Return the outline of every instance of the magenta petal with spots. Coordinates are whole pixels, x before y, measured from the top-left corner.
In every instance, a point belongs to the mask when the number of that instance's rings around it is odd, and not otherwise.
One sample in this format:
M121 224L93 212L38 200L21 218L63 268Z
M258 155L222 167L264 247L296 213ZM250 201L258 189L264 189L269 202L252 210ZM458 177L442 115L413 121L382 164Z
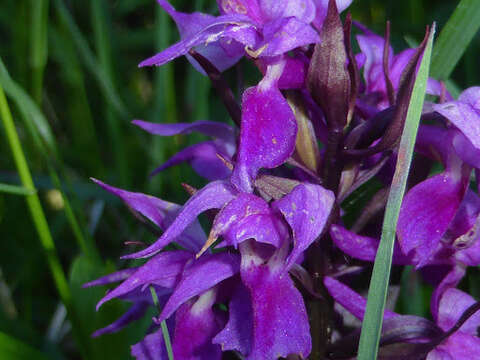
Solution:
M192 145L180 151L174 155L164 163L151 172L150 176L153 176L171 167L179 164L183 162L188 162L195 171L201 176L212 181L226 179L231 173L231 171L221 159L219 155L228 160L231 158L224 147L214 141L208 141Z
M242 241L252 238L259 242L266 243L279 247L288 236L288 231L282 221L281 217L273 212L266 201L256 195L245 193L241 193L223 208L216 217L213 224L210 236L216 238L222 235L227 244L236 247Z
M326 276L323 281L324 284L330 294L334 299L337 302L347 310L353 315L362 321L365 313L366 303L366 299L341 282L332 277ZM390 318L399 315L387 309L384 312L384 319Z
M284 54L293 49L307 45L316 43L320 41L318 33L309 25L293 17L289 17L287 18L279 18L265 25L263 31L264 40L258 47L258 56L254 56L257 57L262 56L271 57Z
M206 210L220 208L235 196L235 191L229 183L222 181L215 181L210 183L193 195L185 204L179 212L175 219L157 241L147 248L136 253L124 256L123 258L140 258L150 256L158 252L164 247L180 236L190 224L196 221L197 216Z
M258 256L248 243L242 243L240 250L242 255L241 274L242 281L249 291L251 299L253 320L251 352L247 354L243 354L247 360L268 359L276 359L280 357L286 357L290 354L298 354L305 358L309 355L311 348L311 342L309 324L306 309L301 295L294 285L288 274L283 271L282 263L278 264L271 260L265 264L262 258Z
M264 15L267 20L271 20L280 18L284 18L293 17L305 23L310 23L314 19L315 13L315 6L313 0L259 0L260 7Z
M197 260L189 264L185 269L181 279L163 309L159 317L159 321L166 319L172 315L178 307L191 298L206 291L222 281L238 273L240 265L240 260L238 255L225 252L216 254L208 254L201 257Z
M190 301L180 306L176 313L175 320L175 328L172 347L174 358L180 360L221 360L221 346L212 343L212 338L223 328L224 322L214 312L212 308L215 302L216 296L215 290L210 290L201 295L194 301Z
M129 192L106 184L98 180L91 179L106 190L119 197L132 209L144 216L158 226L160 229L165 231L176 219L181 209L179 205L159 199L155 197L140 193ZM206 240L205 234L198 221L194 219L184 230L182 235L174 240L191 251L198 251Z
M239 148L237 155L237 162L232 177L232 182L240 189L245 192L252 192L254 180L260 168L274 168L282 164L294 152L297 129L297 125L293 112L277 86L277 82L283 71L283 64L269 66L267 73L258 86L246 90L243 96L242 119Z
M374 262L380 240L369 237L359 235L344 228L338 225L332 225L330 229L330 235L335 245L346 254L354 258L366 261ZM411 260L403 254L397 242L395 242L392 263L398 265L406 265L411 263Z
M404 254L411 256L417 267L425 266L431 259L433 254L437 251L441 238L445 233L459 208L468 184L468 179L458 173L447 171L430 178L418 184L409 191L403 200L397 227L397 233L400 245Z
M335 201L335 196L333 192L325 189L319 185L303 183L298 185L288 194L273 203L272 207L278 209L282 214L292 229L294 242L292 251L286 263L286 269L290 268L298 258L322 232Z
M223 70L229 67L239 60L239 56L235 56L229 59L225 56L225 52L218 48L213 50L209 55L212 46L218 44L220 39L231 39L239 42L246 46L253 48L258 44L259 38L254 25L246 16L240 15L226 15L215 17L203 14L198 14L202 22L200 27L190 32L178 42L154 56L143 61L139 65L140 67L153 65L160 66L180 56L186 55L189 50L198 46L198 51L213 63L219 70ZM201 47L210 44L211 46L206 49Z

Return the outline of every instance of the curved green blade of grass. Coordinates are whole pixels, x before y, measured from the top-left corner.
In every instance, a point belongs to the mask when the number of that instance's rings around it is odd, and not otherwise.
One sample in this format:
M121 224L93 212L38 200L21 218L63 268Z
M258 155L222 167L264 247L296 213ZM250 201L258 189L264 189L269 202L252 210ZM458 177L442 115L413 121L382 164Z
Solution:
M435 49L432 55L432 62L430 75L434 78L444 80L449 78L456 65L464 53L467 47L480 27L480 4L478 0L461 0L436 40Z
M399 147L396 167L390 190L384 217L381 239L375 260L369 289L365 316L363 321L358 354L358 360L374 360L377 356L386 298L389 282L396 228L402 201L404 195L420 119L424 101L432 51L435 28L433 27L430 34L416 78Z
M0 193L5 193L17 195L31 195L35 193L32 189L28 189L22 186L13 185L0 183Z
M48 151L53 154L57 154L55 140L50 126L43 114L35 103L25 90L12 80L1 58L0 59L0 84L7 94L15 103L27 122L26 125L30 131L34 130L42 141L42 145L45 146Z
M71 292L59 259L53 239L43 209L36 191L28 165L17 133L9 107L2 87L0 85L0 116L2 120L6 135L22 184L26 189L31 190L33 194L26 196L27 205L35 227L56 287L62 302L67 310L72 326L73 332L83 356L88 359L88 340L82 335L83 331L80 322L73 309Z
M174 360L174 358L170 337L169 332L165 321L164 319L161 323L162 334L164 339L165 346L167 351L168 357L169 360ZM159 303L158 296L153 286L150 286L150 290L152 298L154 304L157 308L159 307Z
M17 106L21 113L28 131L34 143L38 150L45 158L49 173L54 185L60 192L64 201L65 213L73 232L74 236L82 251L92 260L98 261L100 258L92 239L88 237L81 229L86 227L81 225L68 198L64 192L57 169L58 168L64 173L63 168L63 164L59 154L56 150L57 146L50 127L44 115L26 91L12 80L0 57L0 86L6 86L5 91Z

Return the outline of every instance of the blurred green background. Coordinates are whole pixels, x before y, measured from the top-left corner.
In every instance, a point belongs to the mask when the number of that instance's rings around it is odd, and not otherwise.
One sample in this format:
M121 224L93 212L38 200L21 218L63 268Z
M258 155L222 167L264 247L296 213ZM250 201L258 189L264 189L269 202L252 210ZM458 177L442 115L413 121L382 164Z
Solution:
M95 177L116 186L157 195L167 200L183 203L188 196L181 186L181 181L199 187L206 183L185 164L169 169L150 180L148 173L178 150L201 139L199 135L160 138L146 134L129 123L134 119L162 122L187 122L204 119L231 122L212 90L208 80L196 72L183 57L161 68L137 68L139 62L178 40L178 33L172 21L153 0L1 0L0 5L0 84L6 93L17 131L41 201L56 249L61 266L70 285L66 297L71 296L71 309L77 315L73 325L68 321L35 227L23 196L0 192L0 359L29 359L34 358L75 359L129 358L129 345L141 340L150 318L118 334L91 339L90 332L111 322L126 309L124 303L112 301L95 314L95 304L104 293L104 289L81 289L80 284L127 265L119 256L133 249L123 245L127 241L153 242L154 237L139 225L120 202L97 187L88 178ZM457 4L454 0L411 0L405 1L355 0L350 9L354 19L369 26L378 33L383 33L386 19L392 21L392 42L397 52L407 46L405 38L421 41L426 24L436 21L440 30ZM478 34L454 71L453 80L462 88L480 83L478 58L480 41ZM20 181L6 136L4 125L0 127L0 183L19 185ZM259 73L244 61L238 68L224 74L237 94L242 86L249 86L259 79ZM215 13L217 4L212 0L170 1L177 9L188 12L196 10ZM419 305L428 310L428 300ZM241 85L238 80L241 76L245 79Z

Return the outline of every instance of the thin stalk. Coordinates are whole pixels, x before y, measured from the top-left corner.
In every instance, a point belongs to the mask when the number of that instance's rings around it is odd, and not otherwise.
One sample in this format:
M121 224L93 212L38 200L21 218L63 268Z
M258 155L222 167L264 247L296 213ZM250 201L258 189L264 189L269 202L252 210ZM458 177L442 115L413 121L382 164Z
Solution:
M0 193L6 193L16 195L31 195L35 193L35 192L30 189L25 188L25 187L7 184L0 183Z
M27 205L39 237L41 245L46 256L48 265L52 274L54 282L62 302L67 310L79 348L85 358L88 358L87 353L88 340L84 339L80 334L82 333L79 319L73 309L71 292L59 259L56 250L54 242L38 196L32 178L12 117L3 89L0 85L0 112L5 131L12 154L23 186L27 189L33 192L33 194L26 196Z
M30 0L31 16L30 49L31 60L32 86L31 85L33 99L35 100L37 104L41 104L42 100L43 80L44 70L47 62L48 50L48 41L47 37L49 0Z
M174 360L173 352L170 338L168 329L165 321L164 319L161 323L162 334L164 339L165 346L167 351L168 357L169 360ZM150 290L153 302L156 308L160 310L159 307L159 302L157 294L153 286L150 286Z

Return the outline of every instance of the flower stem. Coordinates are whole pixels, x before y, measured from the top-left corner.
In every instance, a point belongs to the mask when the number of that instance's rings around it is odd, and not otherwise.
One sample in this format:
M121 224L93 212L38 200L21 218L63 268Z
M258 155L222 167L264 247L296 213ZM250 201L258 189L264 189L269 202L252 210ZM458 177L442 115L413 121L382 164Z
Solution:
M47 262L53 277L56 287L61 299L67 310L72 326L73 330L78 342L79 348L82 352L85 358L88 358L86 351L87 351L86 342L82 338L78 319L74 312L72 304L72 297L66 277L57 254L54 242L38 196L32 178L12 117L2 86L0 86L0 113L6 134L21 181L24 188L32 192L32 194L26 196L26 201L41 243L43 249L47 258Z

